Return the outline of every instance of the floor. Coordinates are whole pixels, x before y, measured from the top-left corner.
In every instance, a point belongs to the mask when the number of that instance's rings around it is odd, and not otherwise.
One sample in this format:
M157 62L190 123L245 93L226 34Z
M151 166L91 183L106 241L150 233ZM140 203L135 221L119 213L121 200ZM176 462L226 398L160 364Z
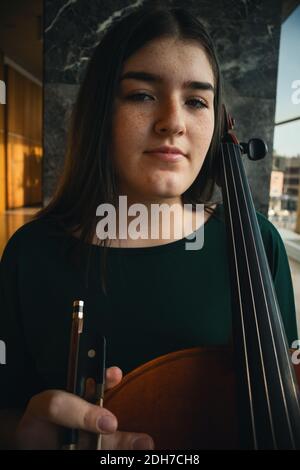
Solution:
M5 214L0 214L0 256L1 256L7 241L9 238L18 228L31 219L38 209L39 208L25 208L7 211ZM297 316L298 330L300 330L300 263L297 262L291 259L289 259L293 282L295 297Z

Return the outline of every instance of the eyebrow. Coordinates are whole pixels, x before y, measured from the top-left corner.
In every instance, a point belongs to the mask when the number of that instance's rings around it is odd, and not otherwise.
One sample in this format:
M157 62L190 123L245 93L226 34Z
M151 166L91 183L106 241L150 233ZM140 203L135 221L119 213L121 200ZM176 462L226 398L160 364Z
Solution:
M131 79L148 82L161 83L164 81L163 77L159 75L147 72L141 71L128 71L120 78L120 82L127 79ZM183 84L183 88L187 88L195 90L208 90L214 92L214 88L212 84L208 82L198 81L185 81Z

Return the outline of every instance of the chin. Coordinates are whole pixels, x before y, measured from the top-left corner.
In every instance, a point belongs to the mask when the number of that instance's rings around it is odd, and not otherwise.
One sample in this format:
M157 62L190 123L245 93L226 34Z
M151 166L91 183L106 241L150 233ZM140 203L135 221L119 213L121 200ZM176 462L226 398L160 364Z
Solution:
M180 198L182 195L188 188L182 187L176 187L172 188L166 188L163 190L157 191L157 195L163 198Z
M164 201L162 200L167 199L180 199L183 192L179 191L173 191L167 190L165 191L157 191L149 192L151 198L152 198L155 200L161 200L162 204Z

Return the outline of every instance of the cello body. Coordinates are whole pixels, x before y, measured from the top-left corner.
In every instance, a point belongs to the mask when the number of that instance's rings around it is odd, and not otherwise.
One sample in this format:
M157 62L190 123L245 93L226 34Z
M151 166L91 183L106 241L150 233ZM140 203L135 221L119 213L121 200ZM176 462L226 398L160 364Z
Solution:
M232 348L226 347L207 347L205 348L195 348L174 352L155 359L137 368L125 376L119 385L105 393L104 406L117 416L120 430L126 431L146 433L153 437L156 450L240 449L238 409L237 404L236 380ZM298 382L300 385L300 364L294 366Z

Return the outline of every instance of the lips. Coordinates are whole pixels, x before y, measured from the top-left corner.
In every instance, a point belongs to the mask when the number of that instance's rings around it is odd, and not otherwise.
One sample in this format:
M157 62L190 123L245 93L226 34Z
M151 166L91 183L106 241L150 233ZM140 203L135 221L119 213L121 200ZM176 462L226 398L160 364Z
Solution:
M151 150L146 150L148 151L144 152L162 161L171 163L175 163L182 160L182 159L186 158L186 156L184 152L180 149L176 147L166 146L162 146Z
M145 151L147 152L145 153L156 153L173 154L186 156L185 154L180 148L171 146L160 146L160 147Z
M149 156L165 162L167 162L174 163L182 160L186 158L183 154L174 153L160 152L147 152L147 153Z

